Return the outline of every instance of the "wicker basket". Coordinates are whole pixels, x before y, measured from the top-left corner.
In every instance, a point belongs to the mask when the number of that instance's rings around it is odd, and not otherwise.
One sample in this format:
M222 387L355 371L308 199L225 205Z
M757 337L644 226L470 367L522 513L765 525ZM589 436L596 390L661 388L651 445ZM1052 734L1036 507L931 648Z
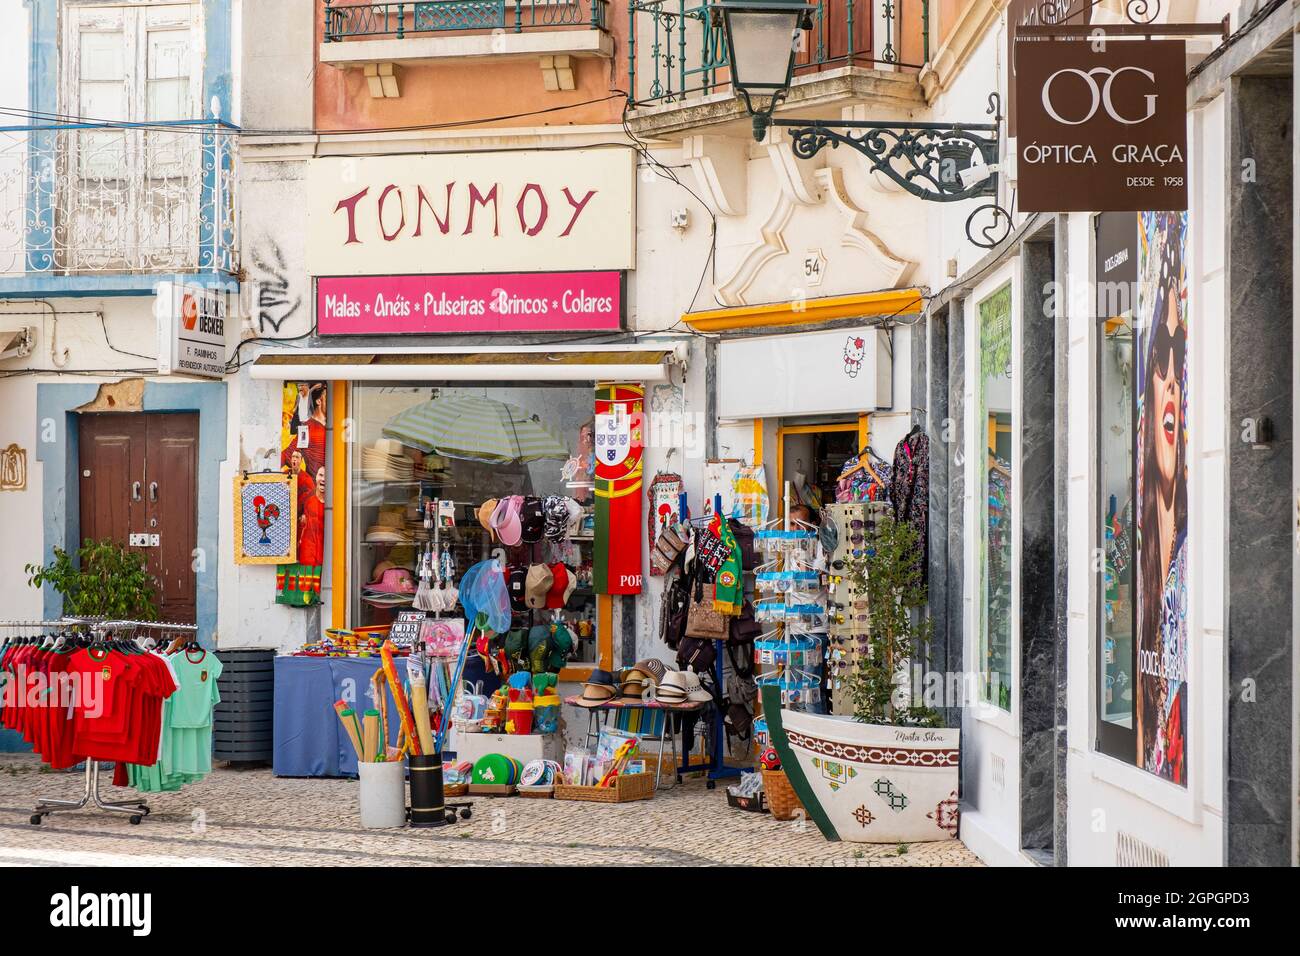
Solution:
M517 787L517 796L536 799L551 799L554 795L555 787L552 785L539 785L531 786L521 785Z
M459 797L467 795L469 787L465 782L458 784L444 784L443 789L443 794L444 798Z
M654 774L650 773L622 775L615 778L612 786L605 787L556 784L554 791L554 799L610 803L620 803L648 799L654 796Z
M767 799L768 808L774 819L785 821L793 820L803 812L802 805L794 791L784 770L771 770L764 768L762 772L764 788Z

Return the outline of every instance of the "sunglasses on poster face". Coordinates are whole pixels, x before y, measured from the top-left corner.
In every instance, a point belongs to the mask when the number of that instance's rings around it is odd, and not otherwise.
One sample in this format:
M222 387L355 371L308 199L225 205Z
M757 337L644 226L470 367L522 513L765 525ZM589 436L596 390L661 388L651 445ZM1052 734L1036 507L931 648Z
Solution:
M1174 333L1169 331L1167 323L1162 321L1156 329L1152 348L1154 368L1161 378L1166 378L1165 371L1169 366L1170 355L1173 359L1173 377L1181 381L1184 370L1186 350L1186 332L1181 324L1176 325Z

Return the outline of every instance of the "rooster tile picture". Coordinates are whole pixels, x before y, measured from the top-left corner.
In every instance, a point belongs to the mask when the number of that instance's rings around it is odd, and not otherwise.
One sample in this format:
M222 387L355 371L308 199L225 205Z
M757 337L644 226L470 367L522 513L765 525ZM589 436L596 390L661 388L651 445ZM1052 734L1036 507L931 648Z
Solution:
M297 488L289 475L282 473L268 473L236 476L234 504L235 561L241 564L265 564L294 563L297 558Z

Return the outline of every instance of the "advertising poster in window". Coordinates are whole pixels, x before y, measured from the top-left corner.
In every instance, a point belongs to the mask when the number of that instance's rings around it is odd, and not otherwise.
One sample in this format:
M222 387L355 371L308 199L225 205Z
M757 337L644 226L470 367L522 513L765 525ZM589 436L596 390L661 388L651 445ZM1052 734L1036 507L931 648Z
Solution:
M1188 395L1186 366L1188 319L1184 269L1187 226L1186 212L1145 212L1140 214L1137 308L1138 376L1136 453L1138 578L1136 615L1137 635L1137 765L1180 785L1186 785L1187 683L1188 636L1187 545L1188 508L1187 500Z
M309 606L319 603L324 552L324 538L328 389L326 382L285 382L282 395L281 469L297 487L298 533L296 563L279 565L277 571L277 603L295 606Z

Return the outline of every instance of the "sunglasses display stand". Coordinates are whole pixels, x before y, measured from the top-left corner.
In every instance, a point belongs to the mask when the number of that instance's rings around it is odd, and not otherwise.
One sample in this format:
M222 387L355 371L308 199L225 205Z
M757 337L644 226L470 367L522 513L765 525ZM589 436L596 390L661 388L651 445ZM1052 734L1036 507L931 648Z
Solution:
M824 712L823 696L827 619L827 593L821 576L827 560L817 531L812 525L790 519L790 482L785 483L785 516L779 527L769 526L755 532L755 544L768 558L755 572L755 618L774 626L755 641L755 661L762 669L756 679L759 686L777 687L784 707L816 713Z
M850 502L825 505L825 511L838 530L837 543L829 561L828 682L831 714L843 716L853 715L853 705L848 682L854 667L853 661L869 634L869 612L866 595L854 593L846 572L846 561L865 555L866 541L877 520L889 514L889 506L883 502Z

